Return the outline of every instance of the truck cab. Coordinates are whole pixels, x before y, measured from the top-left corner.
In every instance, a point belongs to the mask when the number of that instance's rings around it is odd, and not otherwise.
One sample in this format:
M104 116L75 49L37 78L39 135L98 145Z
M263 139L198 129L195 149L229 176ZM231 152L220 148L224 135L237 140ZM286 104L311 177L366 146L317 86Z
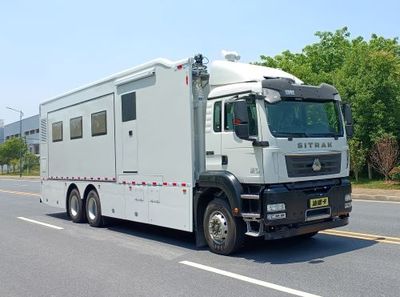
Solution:
M304 85L300 79L282 70L230 61L215 61L210 68L210 91L207 102L205 127L206 147L206 170L211 175L228 175L228 179L237 179L239 185L240 199L232 210L233 214L245 222L246 235L274 239L296 236L312 236L321 230L346 225L351 211L351 185L349 181L349 152L346 138L352 134L352 121L349 106L341 104L341 99L337 91L333 86L326 84L315 86ZM214 223L225 224L216 218Z

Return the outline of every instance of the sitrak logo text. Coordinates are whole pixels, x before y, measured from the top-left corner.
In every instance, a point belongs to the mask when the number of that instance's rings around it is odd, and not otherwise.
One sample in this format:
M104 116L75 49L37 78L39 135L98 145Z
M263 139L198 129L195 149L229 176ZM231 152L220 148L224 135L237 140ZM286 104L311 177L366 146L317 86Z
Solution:
M303 143L298 143L297 145L298 149L315 148L332 148L332 142L305 142Z

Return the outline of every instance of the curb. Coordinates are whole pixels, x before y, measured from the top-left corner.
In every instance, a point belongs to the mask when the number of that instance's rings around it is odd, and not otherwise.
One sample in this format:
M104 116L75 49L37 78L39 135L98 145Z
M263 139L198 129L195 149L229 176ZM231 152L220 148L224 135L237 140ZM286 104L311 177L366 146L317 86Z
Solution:
M359 199L363 200L380 201L387 201L400 202L400 197L398 196L382 195L378 195L360 194L353 194L352 192L352 199L356 200Z

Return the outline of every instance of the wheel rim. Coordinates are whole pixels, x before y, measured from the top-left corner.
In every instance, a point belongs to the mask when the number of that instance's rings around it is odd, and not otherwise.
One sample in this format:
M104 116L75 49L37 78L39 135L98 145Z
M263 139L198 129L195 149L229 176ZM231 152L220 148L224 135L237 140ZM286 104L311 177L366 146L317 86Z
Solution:
M79 209L79 198L75 195L74 194L71 198L70 203L70 212L73 217L76 217L78 215Z
M225 240L228 234L228 225L227 220L225 216L222 212L218 211L215 211L210 215L209 219L208 230L211 238L214 242L218 244L222 244Z
M88 215L90 219L91 220L95 220L97 216L97 205L96 200L92 197L91 196L88 200Z

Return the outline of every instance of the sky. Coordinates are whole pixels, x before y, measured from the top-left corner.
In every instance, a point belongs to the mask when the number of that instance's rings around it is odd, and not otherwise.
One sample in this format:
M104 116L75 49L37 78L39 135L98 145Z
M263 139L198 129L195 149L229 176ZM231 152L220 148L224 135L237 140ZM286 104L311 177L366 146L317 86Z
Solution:
M3 0L0 4L0 116L6 124L19 120L19 114L6 108L7 106L24 111L24 118L37 114L40 103L58 95L109 75L159 57L177 60L201 53L211 60L222 59L221 50L233 50L241 54L241 62L253 62L259 60L260 55L276 55L285 50L299 53L304 46L318 41L314 35L315 31L332 31L347 26L353 37L362 36L367 39L374 33L389 38L400 36L400 1L342 0L331 1L315 0L292 1L286 0L273 1L237 0L192 1L154 0L131 1L111 0L106 1L98 0L7 1Z

